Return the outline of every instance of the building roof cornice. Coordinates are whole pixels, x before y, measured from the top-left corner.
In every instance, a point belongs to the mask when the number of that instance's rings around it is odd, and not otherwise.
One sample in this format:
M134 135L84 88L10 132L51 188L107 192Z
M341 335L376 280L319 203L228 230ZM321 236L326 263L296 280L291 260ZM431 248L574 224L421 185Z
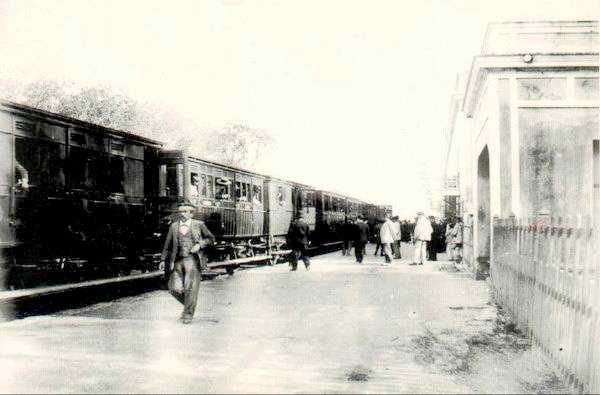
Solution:
M463 111L467 117L472 117L477 104L480 98L484 84L490 72L512 71L559 70L582 70L580 69L598 70L599 66L599 56L598 52L588 52L586 53L524 53L505 55L486 55L476 56L473 60L471 70L467 82L467 86L462 106Z

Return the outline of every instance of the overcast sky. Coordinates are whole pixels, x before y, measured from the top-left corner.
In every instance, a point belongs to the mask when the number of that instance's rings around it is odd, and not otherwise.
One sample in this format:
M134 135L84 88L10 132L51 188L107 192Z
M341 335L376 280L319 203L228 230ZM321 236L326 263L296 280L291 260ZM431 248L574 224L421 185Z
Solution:
M395 212L406 215L429 207L425 177L441 182L443 133L447 123L449 101L457 72L466 72L480 47L488 21L596 19L600 12L600 1L424 1L306 1L259 1L237 0L203 1L116 1L0 0L0 77L26 83L40 78L69 81L81 85L107 84L140 100L149 100L194 119L206 127L218 127L234 120L273 134L278 141L272 156L263 158L259 170L374 201L394 205Z

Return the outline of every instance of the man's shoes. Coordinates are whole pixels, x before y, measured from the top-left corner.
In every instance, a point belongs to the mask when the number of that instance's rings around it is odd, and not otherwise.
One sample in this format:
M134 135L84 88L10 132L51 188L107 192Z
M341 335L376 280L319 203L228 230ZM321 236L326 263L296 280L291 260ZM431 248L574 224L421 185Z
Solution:
M310 267L310 265L305 265L306 270L308 271Z
M180 322L187 325L192 323L192 317L182 317L181 319L180 317Z
M419 265L423 265L422 261L421 263L420 261Z
M409 265L413 266L418 264L414 262L409 264Z

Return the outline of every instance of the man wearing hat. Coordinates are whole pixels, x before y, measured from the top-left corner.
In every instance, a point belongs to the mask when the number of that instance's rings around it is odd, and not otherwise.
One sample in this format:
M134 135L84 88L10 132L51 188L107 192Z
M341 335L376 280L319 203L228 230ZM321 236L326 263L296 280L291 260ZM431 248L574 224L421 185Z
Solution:
M161 260L164 263L168 255L168 268L171 272L168 283L170 292L184 307L180 320L185 324L191 323L195 310L201 277L199 268L201 261L205 259L203 250L215 241L215 237L201 221L192 218L196 208L189 204L183 204L178 207L179 219L171 224L166 238Z
M354 244L356 260L357 263L362 263L364 256L365 251L365 247L368 242L369 238L369 227L364 216L360 215L355 225L355 235Z
M294 221L290 225L287 236L287 242L293 252L292 251L291 271L297 271L298 259L302 259L305 265L306 270L309 270L310 262L307 252L307 248L309 243L309 238L310 230L308 224L303 220L301 212L296 213Z

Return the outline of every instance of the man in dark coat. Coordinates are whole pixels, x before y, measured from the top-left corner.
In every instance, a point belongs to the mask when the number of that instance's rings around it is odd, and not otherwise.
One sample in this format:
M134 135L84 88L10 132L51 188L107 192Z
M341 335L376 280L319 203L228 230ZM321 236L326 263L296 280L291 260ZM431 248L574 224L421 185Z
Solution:
M360 216L357 221L354 227L355 227L354 247L355 249L356 262L362 263L364 257L366 245L369 240L369 227L366 221L366 217Z
M342 225L341 230L341 234L343 242L342 254L345 256L350 254L350 249L351 251L352 245L353 235L355 227L353 222L351 218L346 218L346 221Z
M307 254L307 249L309 242L310 229L307 223L303 219L301 213L298 213L294 221L290 225L287 235L287 242L292 250L291 271L297 270L298 258L303 260L306 270L309 270L310 260Z
M180 319L183 324L191 324L195 310L201 277L199 268L201 261L205 259L203 250L215 241L215 238L202 221L196 220L192 218L195 210L194 206L185 204L178 207L179 219L171 224L165 241L161 261L170 272L168 283L170 292L184 307L182 315Z
M437 261L437 251L436 251L438 235L439 227L435 221L435 217L431 216L429 218L433 230L430 243L428 243L427 248L428 260L431 261Z
M375 223L373 233L374 231L374 235L376 246L376 247L374 255L376 256L379 250L381 256L383 256L383 246L381 242L380 235L381 228L383 224L382 220L378 218Z

